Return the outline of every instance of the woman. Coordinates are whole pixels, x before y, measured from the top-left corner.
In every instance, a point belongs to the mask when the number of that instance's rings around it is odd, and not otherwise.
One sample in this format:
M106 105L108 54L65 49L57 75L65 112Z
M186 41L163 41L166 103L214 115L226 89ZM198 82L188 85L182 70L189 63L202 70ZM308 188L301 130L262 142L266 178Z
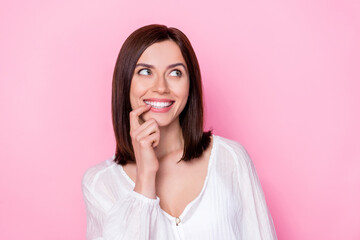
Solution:
M155 24L142 27L131 34L124 43L120 51L115 67L112 90L112 107L113 123L116 140L116 152L113 157L87 170L82 181L83 191L87 212L87 239L252 239L277 239L271 216L268 210L262 189L253 164L245 149L237 142L203 131L203 108L200 70L196 56L187 37L177 29Z

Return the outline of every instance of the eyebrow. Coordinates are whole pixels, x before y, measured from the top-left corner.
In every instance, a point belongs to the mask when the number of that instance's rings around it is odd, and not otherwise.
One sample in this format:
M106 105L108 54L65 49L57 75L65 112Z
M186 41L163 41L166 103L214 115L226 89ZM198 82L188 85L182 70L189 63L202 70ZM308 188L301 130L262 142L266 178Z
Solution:
M177 66L182 66L186 71L186 68L184 64L182 63L175 63L173 64L172 64L168 66L167 66L166 70L167 69L173 68ZM153 65L143 63L139 63L134 67L138 67L140 66L150 68L152 69L155 68Z

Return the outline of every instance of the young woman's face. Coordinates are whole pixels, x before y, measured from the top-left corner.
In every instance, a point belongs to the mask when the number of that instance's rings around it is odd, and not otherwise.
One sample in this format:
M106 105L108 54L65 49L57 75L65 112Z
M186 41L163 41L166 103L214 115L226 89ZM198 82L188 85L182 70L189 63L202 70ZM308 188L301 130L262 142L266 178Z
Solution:
M140 57L136 65L132 79L130 89L130 103L133 110L140 106L146 104L151 105L151 109L142 115L142 120L146 121L151 118L155 119L160 127L168 125L177 119L187 103L189 91L189 79L186 64L179 47L174 41L168 40L156 43L147 48Z

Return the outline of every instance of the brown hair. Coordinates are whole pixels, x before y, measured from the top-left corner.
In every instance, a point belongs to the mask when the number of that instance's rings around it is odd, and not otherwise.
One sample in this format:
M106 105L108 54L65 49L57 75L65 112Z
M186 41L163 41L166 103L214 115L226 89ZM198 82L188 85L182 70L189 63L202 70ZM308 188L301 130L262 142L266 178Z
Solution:
M157 42L168 40L174 41L179 47L187 65L188 69L190 83L188 100L185 107L179 116L180 123L184 140L184 149L182 158L180 160L189 161L202 155L203 151L207 149L210 143L211 130L207 132L203 132L203 106L201 76L198 62L194 51L189 40L184 33L177 29L163 25L152 24L140 28L133 32L125 41L120 50L115 66L112 85L112 117L113 125L116 141L116 148L114 161L119 164L124 165L128 162L135 162L135 158L130 133L130 127L129 114L132 109L130 103L130 99L129 92L135 66L142 53L151 45Z

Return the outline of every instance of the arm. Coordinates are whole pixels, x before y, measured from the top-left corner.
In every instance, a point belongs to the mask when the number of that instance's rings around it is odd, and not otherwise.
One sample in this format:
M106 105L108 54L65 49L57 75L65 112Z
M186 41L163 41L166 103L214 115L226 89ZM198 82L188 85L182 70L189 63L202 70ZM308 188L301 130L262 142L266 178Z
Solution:
M113 185L116 180L112 179L105 175L106 183L99 180L91 170L84 175L83 182L83 189L84 197L87 208L88 223L87 239L104 239L109 240L114 239L165 239L166 231L162 222L164 219L160 212L159 199L156 195L155 181L157 172L159 167L159 163L154 151L154 149L159 143L160 134L158 125L154 119L150 119L140 124L140 120L139 116L150 109L150 105L142 105L130 112L129 116L130 120L130 134L132 141L136 163L137 176L135 186L133 190L119 196L119 186Z
M87 219L87 226L86 239L91 240L96 240L129 239L133 240L138 239L166 239L165 235L166 235L165 229L160 229L158 227L164 219L160 214L159 198L154 199L148 198L141 194L134 191L130 191L116 200L108 193L103 184L89 181L87 174L85 174L83 179L82 186L83 194L86 207Z
M264 194L256 170L252 161L244 147L239 144L238 145L235 150L237 159L238 182L240 189L242 208L242 239L276 240L277 238L272 218L267 206Z

